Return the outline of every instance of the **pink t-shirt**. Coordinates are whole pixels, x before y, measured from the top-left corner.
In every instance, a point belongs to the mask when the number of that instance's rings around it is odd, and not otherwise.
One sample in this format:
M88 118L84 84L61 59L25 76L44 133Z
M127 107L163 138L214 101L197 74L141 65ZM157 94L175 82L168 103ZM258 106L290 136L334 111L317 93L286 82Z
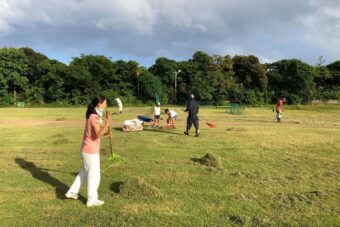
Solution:
M98 115L96 114L91 114L87 120L86 121L84 133L81 146L81 151L85 153L95 154L99 153L100 147L100 139L96 137L95 129L95 125L101 126L100 125L100 119Z

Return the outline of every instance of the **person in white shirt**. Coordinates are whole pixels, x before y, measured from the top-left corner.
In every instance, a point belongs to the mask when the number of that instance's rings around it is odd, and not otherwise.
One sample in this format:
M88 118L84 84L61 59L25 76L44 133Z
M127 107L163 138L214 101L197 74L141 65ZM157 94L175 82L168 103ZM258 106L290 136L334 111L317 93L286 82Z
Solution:
M159 127L159 123L161 111L160 102L157 102L157 103L154 109L154 119L153 126L155 127Z
M121 99L120 101L120 98L116 98L115 100L117 101L119 114L123 113L122 112L123 106Z
M173 127L174 129L175 127L175 121L177 118L177 113L173 110L165 109L165 112L168 116L167 123L172 125Z

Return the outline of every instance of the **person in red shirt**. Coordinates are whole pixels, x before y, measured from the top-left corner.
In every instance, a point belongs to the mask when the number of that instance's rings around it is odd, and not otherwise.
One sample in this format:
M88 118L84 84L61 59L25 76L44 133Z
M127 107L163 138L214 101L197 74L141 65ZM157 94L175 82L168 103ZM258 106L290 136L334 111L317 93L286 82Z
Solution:
M91 104L89 104L86 113L86 119L85 128L82 141L81 148L81 155L83 162L83 166L74 181L72 185L68 191L65 195L66 198L73 199L78 199L78 194L81 187L87 181L87 207L96 206L104 205L104 201L98 199L98 191L100 180L100 158L99 154L100 148L100 138L107 134L111 138L112 134L108 129L111 123L111 118L108 114L106 117L105 123L102 122L103 113L107 106L107 99L103 96L95 96L92 100Z
M284 111L283 107L283 103L286 102L286 98L282 98L284 99L281 99L278 101L275 109L276 109L276 122L280 123L281 121L282 116L282 112Z

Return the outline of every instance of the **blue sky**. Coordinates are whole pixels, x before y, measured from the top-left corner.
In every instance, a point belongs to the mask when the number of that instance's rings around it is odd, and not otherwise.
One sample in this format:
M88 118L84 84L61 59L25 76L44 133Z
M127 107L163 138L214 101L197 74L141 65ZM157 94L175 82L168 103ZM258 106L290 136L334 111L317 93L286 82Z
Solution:
M110 57L114 60L134 60L145 66L151 66L158 57L166 57L176 60L186 60L191 58L195 51L201 50L209 54L228 55L248 55L252 54L258 57L262 63L269 62L290 58L296 58L313 65L317 63L320 56L329 63L340 59L340 0L208 0L73 0L0 0L0 47L30 47L54 59L67 63L81 54L98 54Z

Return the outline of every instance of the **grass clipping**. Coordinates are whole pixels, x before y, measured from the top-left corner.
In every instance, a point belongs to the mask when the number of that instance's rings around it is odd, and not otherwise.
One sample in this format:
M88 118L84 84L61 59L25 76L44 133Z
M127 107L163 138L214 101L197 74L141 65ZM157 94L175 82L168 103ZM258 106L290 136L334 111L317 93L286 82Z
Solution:
M157 188L154 186L150 184L142 178L140 177L130 177L132 178L126 180L120 187L119 189L120 193L123 197L141 198L154 198L161 197L162 195L161 191Z
M199 163L208 167L212 167L218 169L222 169L222 167L221 158L218 156L212 153L208 153L203 157L198 159L194 159L194 161Z

